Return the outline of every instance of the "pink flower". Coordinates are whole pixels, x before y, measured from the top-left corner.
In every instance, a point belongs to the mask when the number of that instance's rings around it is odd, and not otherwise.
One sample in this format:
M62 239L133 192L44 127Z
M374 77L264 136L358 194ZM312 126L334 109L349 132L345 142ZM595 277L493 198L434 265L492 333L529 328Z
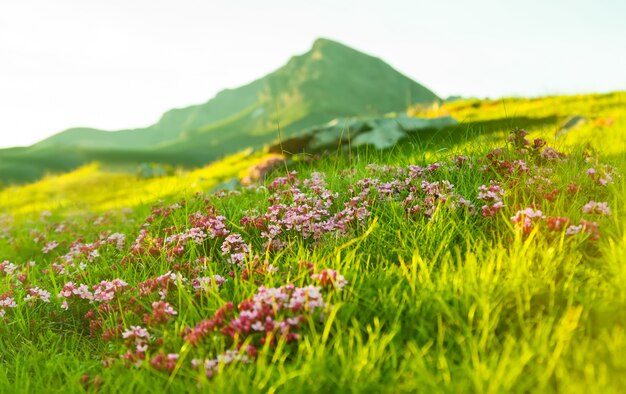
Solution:
M7 260L6 260L1 263L0 264L0 272L4 272L8 275L13 275L13 274L17 268L17 266Z
M214 286L219 288L222 284L226 282L225 278L219 275L215 275L211 277L207 276L194 278L192 284L193 288L197 291L203 290L207 290Z
M102 281L98 284L93 286L94 291L93 296L93 300L101 302L107 302L113 300L116 293L123 291L128 285L127 283L120 279L116 279L112 281Z
M122 338L126 339L127 345L129 346L134 345L137 353L144 353L148 348L148 342L150 338L148 330L140 326L131 326L130 328L122 333Z
M244 262L246 254L250 252L250 248L244 241L240 234L229 234L221 245L222 254L230 254L229 262L232 264L240 265Z
M345 278L336 271L331 269L325 269L319 273L311 275L311 278L322 286L327 286L334 287L341 291L348 282L345 279Z
M478 188L479 192L478 199L485 201L491 202L495 202L502 201L504 194L503 190L498 182L491 181L489 186L483 185Z
M5 293L4 295L0 296L0 317L4 317L6 312L7 307L8 308L16 308L17 306L16 302L15 302L14 298L9 295L11 293Z
M546 220L547 225L549 230L554 231L561 231L568 223L569 225L569 219L565 217L547 217Z
M594 214L607 215L607 216L611 214L611 211L609 207L607 202L596 202L592 200L588 204L584 205L582 211L587 214Z
M176 315L177 311L169 303L162 301L156 301L152 303L152 314L145 314L143 319L145 324L149 325L158 324L158 323L163 324L169 321L170 317Z
M500 209L501 209L505 206L504 205L500 200L491 206L487 205L482 206L482 213L483 217L491 217L496 216Z
M562 153L561 153L550 147L547 147L541 154L542 158L548 161L554 162L566 156Z
M542 218L543 214L540 210L535 210L531 208L527 208L517 212L515 216L511 217L511 219L516 226L516 228L522 230L523 234L528 234L532 231L533 227L533 221L538 218Z
M583 231L590 235L590 239L594 241L600 239L600 234L598 224L594 222L590 222L581 218L580 225L575 226L573 225L568 227L566 231L566 235L572 236L582 232Z
M38 299L46 303L50 303L49 299L51 295L49 291L43 290L38 287L32 287L34 288L29 288L27 291L27 295L24 299L24 301L29 301Z
M50 252L59 246L59 243L56 241L53 241L46 243L42 249L42 251L45 255L46 254Z
M107 243L115 245L117 249L121 251L123 249L125 241L125 235L120 233L115 233L110 235L107 239Z
M583 226L581 225L570 225L566 230L566 235L573 236L571 235L575 235L581 232L583 228Z

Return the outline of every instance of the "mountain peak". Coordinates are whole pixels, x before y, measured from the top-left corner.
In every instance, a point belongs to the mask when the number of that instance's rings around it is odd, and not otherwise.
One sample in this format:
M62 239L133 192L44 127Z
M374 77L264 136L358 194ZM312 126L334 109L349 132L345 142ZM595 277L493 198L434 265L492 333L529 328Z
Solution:
M313 44L312 49L321 49L325 47L331 46L335 46L347 48L350 48L345 45L337 41L330 39L322 37L320 37L315 40Z
M351 55L370 56L363 53L337 41L325 38L319 38L315 40L309 53L315 56L320 57L334 56Z

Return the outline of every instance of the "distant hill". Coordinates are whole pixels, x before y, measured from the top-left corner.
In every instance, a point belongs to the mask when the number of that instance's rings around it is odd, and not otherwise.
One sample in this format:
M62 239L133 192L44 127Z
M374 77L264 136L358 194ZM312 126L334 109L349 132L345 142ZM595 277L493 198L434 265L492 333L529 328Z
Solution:
M167 111L157 123L146 128L109 132L86 128L78 128L66 130L27 148L0 151L0 179L10 182L38 179L45 171L64 171L93 160L109 163L135 163L151 161L190 166L205 164L225 155L250 147L258 148L277 139L279 126L284 138L305 128L328 122L334 118L367 115L378 115L394 111L401 111L416 103L429 103L440 100L433 92L395 70L382 60L328 39L318 39L307 53L291 58L287 64L274 72L242 87L222 91L206 103Z

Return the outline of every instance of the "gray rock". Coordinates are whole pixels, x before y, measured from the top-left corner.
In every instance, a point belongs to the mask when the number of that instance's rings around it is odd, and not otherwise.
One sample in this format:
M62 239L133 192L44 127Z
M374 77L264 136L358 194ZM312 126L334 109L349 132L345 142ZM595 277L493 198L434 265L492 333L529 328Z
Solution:
M290 138L281 142L281 146L275 145L269 148L271 152L279 152L281 148L292 153L311 152L351 145L355 146L370 145L378 149L386 149L391 147L410 133L415 133L421 130L434 129L441 129L459 124L454 118L448 116L428 119L424 118L415 118L403 114L392 117L362 118L346 118L336 119L324 125L310 128L294 135Z

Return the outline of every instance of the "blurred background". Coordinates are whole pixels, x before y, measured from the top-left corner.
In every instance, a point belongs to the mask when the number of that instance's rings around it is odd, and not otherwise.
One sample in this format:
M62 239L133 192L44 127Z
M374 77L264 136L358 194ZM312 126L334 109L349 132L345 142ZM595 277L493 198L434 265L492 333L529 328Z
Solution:
M499 1L355 1L233 1L229 2L141 0L127 1L27 0L0 2L0 147L27 146L70 127L85 126L108 130L144 127L154 123L169 109L205 102L222 89L239 87L281 67L294 55L307 52L316 38L324 36L380 58L410 78L425 85L443 99L452 95L471 97L533 96L626 90L626 2L617 0L589 1L572 0L503 2Z

